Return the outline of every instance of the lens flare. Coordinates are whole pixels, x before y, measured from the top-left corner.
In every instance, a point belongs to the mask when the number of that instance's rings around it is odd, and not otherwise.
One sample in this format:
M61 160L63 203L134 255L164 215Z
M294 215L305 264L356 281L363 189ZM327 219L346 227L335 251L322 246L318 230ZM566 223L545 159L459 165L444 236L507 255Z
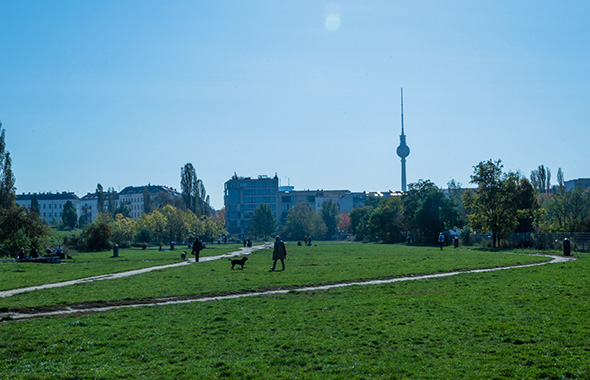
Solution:
M341 24L341 10L339 6L335 4L329 4L325 9L325 26L326 30L332 32L336 31L340 28Z

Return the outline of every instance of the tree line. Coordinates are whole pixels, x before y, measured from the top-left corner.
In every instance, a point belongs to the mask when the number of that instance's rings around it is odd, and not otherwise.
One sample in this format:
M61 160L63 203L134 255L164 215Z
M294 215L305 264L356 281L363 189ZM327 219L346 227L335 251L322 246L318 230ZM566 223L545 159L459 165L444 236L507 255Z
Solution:
M504 172L501 160L490 160L474 165L470 182L475 188L463 189L461 184L451 180L446 190L441 189L429 180L422 180L408 185L408 190L398 197L384 198L370 197L362 207L356 207L349 213L340 214L337 204L329 200L323 204L321 210L315 211L305 203L298 204L290 210L286 220L279 226L270 207L261 204L255 211L250 230L252 236L267 236L278 230L285 239L300 240L306 235L311 235L318 239L331 239L351 233L356 240L392 243L410 241L420 244L434 244L440 232L459 234L467 241L473 232L491 234L493 247L499 246L502 235L517 232L590 232L590 190L566 190L562 169L557 171L557 185L551 185L551 171L542 165L531 172L530 180L520 172Z
M127 205L123 201L115 208L115 194L114 189L109 189L105 194L103 186L98 183L96 192L97 200L98 217L82 231L80 235L71 237L68 243L79 248L97 251L107 249L114 243L122 247L127 247L133 244L155 244L159 245L186 242L191 243L197 238L207 241L211 241L226 234L225 227L224 213L215 213L210 204L209 198L202 180L198 178L194 166L188 162L181 170L181 197L177 199L164 192L159 192L152 201L152 197L146 186L143 190L143 212L138 220L134 220Z
M69 229L77 227L83 228L81 232L72 234L63 243L82 250L96 250L109 249L112 244L128 246L134 243L161 244L169 244L173 242L189 242L197 238L211 240L225 234L223 212L217 213L211 208L204 184L198 177L192 164L188 163L181 169L182 198L174 199L164 192L160 192L152 200L150 193L144 188L144 212L138 220L131 218L129 209L125 203L116 204L116 191L112 188L104 189L100 182L96 189L98 216L92 223L77 214L72 202L66 201L62 214L62 226ZM63 242L41 219L37 194L33 194L30 208L18 206L16 202L16 189L11 157L6 147L5 131L0 121L0 255L13 256L22 248L28 251L32 246L40 250Z

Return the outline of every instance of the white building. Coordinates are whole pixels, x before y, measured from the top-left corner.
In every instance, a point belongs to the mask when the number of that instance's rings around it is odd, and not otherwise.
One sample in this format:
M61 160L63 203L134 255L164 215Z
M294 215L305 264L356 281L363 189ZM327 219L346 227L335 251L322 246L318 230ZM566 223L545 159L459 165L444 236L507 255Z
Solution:
M63 208L66 202L70 201L74 207L79 218L82 213L80 199L77 195L72 192L64 192L60 193L41 193L37 194L40 216L46 224L56 224L62 222ZM26 194L17 195L16 203L21 206L30 209L33 196L33 194L30 193Z
M150 200L154 209L160 206L159 198L161 197L160 193L164 193L166 198L171 199L176 199L181 198L181 194L177 191L171 188L161 185L148 185L144 186L128 186L118 193L120 204L126 204L131 213L131 217L136 220L139 218L144 211L144 199L143 195L144 189L146 187L150 195Z

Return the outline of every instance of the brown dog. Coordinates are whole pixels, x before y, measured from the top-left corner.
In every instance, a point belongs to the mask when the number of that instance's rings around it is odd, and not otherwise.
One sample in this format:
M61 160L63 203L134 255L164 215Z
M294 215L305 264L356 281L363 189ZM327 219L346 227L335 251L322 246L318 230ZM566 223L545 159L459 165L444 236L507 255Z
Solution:
M240 265L242 270L243 268L245 263L248 259L248 257L243 257L240 259L234 259L230 258L228 259L231 263L232 269L231 267L232 271L236 265Z

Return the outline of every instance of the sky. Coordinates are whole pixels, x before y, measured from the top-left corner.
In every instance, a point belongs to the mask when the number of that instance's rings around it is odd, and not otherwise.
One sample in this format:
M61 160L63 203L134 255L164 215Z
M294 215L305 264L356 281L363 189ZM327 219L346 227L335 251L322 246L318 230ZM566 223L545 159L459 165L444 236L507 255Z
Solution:
M396 152L401 130L400 90L404 93L404 127L411 152L407 160L407 183L430 180L443 189L452 178L467 188L475 165L482 161L501 159L505 171L519 171L526 176L540 165L550 168L554 184L560 167L566 180L590 177L590 68L590 1L499 0L495 1L300 0L247 0L202 1L104 0L16 1L0 0L0 113L18 193L74 191L80 197L95 190L98 183L116 190L150 183L180 188L180 168L192 162L215 208L223 208L224 183L235 174L246 177L278 174L281 184L303 189L382 191L401 189L401 164Z

